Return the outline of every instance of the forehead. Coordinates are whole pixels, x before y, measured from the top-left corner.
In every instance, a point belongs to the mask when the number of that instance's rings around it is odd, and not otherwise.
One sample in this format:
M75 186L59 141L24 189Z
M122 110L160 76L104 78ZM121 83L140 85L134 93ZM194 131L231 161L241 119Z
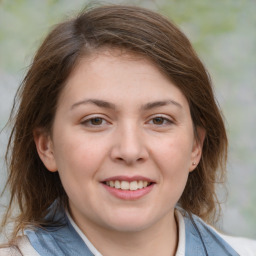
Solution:
M168 94L174 96L181 101L184 101L184 96L174 83L162 72L154 62L143 56L118 49L112 50L104 49L83 58L81 58L67 80L65 87L61 95L60 100L64 97L66 102L67 100L76 101L87 96L111 100L126 99L131 96L131 100L158 101Z
M85 70L86 66L91 69L93 68L96 73L105 65L113 64L116 62L122 63L124 65L130 66L135 64L136 62L141 64L141 66L146 66L144 65L150 66L156 70L168 79L171 80L160 68L156 63L147 56L124 48L111 48L106 46L101 48L95 49L85 55L82 55L78 60L73 70L66 81L68 82L78 73ZM113 72L116 70L110 70Z

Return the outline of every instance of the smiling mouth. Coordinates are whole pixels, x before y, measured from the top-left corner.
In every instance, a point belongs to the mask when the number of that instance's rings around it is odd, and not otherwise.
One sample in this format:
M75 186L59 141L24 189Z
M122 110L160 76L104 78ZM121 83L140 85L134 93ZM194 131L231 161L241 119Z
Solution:
M134 191L142 189L147 187L153 184L152 182L144 181L140 180L136 181L130 181L132 182L127 181L113 180L114 181L110 181L102 182L106 185L110 187L122 190L127 190Z

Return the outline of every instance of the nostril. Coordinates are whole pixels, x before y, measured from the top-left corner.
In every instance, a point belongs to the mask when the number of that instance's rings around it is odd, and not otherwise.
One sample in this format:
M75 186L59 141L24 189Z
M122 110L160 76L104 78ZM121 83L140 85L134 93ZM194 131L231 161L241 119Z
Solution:
M144 158L141 157L136 159L137 158L133 159L126 158L120 157L116 157L115 160L117 162L121 162L119 163L124 162L129 165L131 165L137 163L142 163L144 162Z

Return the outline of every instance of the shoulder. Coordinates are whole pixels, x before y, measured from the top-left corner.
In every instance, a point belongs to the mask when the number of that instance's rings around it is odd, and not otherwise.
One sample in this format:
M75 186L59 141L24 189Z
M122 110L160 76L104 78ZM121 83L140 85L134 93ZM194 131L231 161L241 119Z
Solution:
M206 223L196 215L186 213L182 212L184 218L186 230L186 248L190 249L191 248L197 248L201 246L203 249L208 251L211 253L208 255L229 255L252 256L256 256L256 241L251 239L236 237L229 236L225 235L218 231L213 227Z
M256 240L240 237L231 236L223 234L215 229L215 228L207 224L204 225L206 225L214 232L220 237L228 244L241 256L256 256Z
M17 249L19 248L13 247L8 247L4 248L0 248L0 256L22 256L21 252Z
M229 245L235 249L240 256L256 256L256 240L248 239L249 238L236 237L224 235L218 232L217 232Z
M28 236L22 236L17 238L15 245L13 245L9 247L0 248L0 256L39 256L39 255L31 245L27 237Z

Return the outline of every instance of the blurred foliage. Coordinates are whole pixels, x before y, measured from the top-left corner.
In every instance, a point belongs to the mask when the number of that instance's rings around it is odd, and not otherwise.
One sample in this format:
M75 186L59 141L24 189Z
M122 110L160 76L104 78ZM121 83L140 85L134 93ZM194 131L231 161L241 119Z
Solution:
M39 0L20 0L12 1L5 0L0 6L0 66L2 68L9 71L15 71L31 61L26 59L35 51L39 43L52 25L65 18L65 15L71 14L71 12L79 6L79 3L83 3L85 1L76 1L77 3L72 5L72 1L64 1L66 4L62 4L57 0L47 0L43 1Z
M250 0L139 0L116 1L54 0L1 0L0 5L0 75L7 74L14 76L20 72L24 73L24 68L29 65L32 56L43 38L54 24L68 17L73 15L87 5L102 3L119 3L134 4L157 10L174 21L187 35L210 72L215 88L217 97L223 110L226 119L230 142L230 158L228 168L229 174L230 198L227 204L227 213L224 217L223 225L225 230L231 233L256 237L256 191L255 187L256 181L256 139L255 141L256 113L255 102L256 94L256 0ZM1 91L6 90L0 87Z

